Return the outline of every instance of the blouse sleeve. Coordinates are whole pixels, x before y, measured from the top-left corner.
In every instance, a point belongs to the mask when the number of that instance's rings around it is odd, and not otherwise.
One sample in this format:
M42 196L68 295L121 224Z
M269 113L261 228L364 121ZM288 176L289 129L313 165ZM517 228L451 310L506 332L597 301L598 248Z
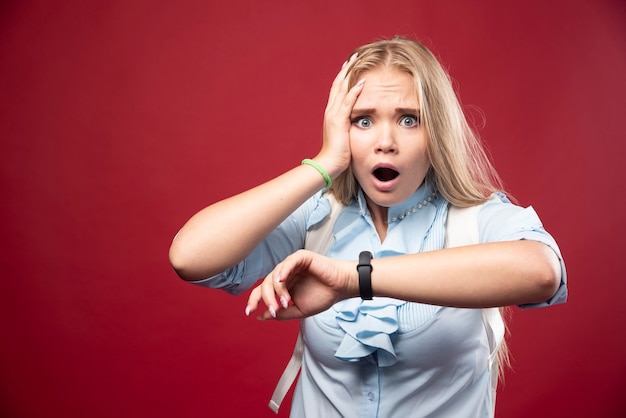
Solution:
M498 198L492 199L483 205L478 214L479 237L481 243L527 239L541 242L547 245L554 251L558 258L561 266L561 281L557 292L549 299L541 303L521 305L520 308L533 308L550 306L567 302L567 286L565 265L559 248L555 240L544 228L538 216L532 207L524 208L513 204L500 194Z
M330 206L326 198L322 199L320 192L309 199L286 219L259 244L246 258L236 265L212 277L191 282L204 287L222 289L234 295L238 295L251 287L260 279L264 277L282 260L297 250L303 248L307 229L325 217L330 211Z

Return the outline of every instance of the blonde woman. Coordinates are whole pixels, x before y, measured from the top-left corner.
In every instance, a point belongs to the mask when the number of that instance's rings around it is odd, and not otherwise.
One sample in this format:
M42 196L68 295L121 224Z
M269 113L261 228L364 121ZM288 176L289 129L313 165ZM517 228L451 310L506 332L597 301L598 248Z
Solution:
M182 227L169 250L172 266L184 280L238 294L265 278L250 294L245 313L256 311L263 300L267 310L260 315L264 319L304 318L302 330L304 349L301 372L293 397L291 416L330 417L493 417L492 370L488 367L489 345L480 308L515 305L544 306L566 302L565 268L556 241L545 231L533 209L516 206L506 199L495 171L467 123L447 75L432 53L418 42L398 37L359 47L341 69L333 83L325 113L323 145L316 156L271 181L201 210ZM446 248L446 220L451 207L475 207L478 243L455 248ZM326 221L333 210L332 242L323 255L306 250L308 234Z

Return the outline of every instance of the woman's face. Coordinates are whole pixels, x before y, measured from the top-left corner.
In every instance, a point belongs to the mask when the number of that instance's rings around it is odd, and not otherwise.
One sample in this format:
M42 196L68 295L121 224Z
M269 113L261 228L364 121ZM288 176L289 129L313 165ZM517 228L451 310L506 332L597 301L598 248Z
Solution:
M382 67L364 72L360 78L365 78L364 87L353 108L351 115L350 142L352 157L351 167L355 176L365 193L371 210L372 204L382 207L387 207L399 204L412 195L423 182L430 164L427 155L427 135L420 122L420 108L411 75L389 67Z

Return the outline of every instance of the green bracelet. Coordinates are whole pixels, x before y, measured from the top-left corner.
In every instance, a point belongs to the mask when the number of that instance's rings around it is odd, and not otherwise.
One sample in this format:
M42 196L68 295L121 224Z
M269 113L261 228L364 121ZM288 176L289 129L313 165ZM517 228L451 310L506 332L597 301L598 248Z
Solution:
M332 185L332 180L328 173L316 162L314 160L308 159L304 159L302 162L303 165L309 165L315 168L323 177L326 182L326 189L329 189Z

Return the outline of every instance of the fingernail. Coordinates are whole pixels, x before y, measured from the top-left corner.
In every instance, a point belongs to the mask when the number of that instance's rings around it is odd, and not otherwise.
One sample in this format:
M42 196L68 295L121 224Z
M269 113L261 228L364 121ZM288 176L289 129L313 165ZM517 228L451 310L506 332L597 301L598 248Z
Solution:
M287 299L283 296L281 296L280 301L283 307L283 308L287 308L288 307L288 303Z
M359 53L355 53L350 57L349 62L351 62L355 59L357 58L358 54Z
M249 316L250 312L250 308L248 307L246 307L245 310L245 315L248 316Z
M276 316L276 311L274 307L270 305L268 309L270 313L273 318L276 318L277 314Z
M363 85L365 81L365 79L362 79L358 81L356 85L357 86L359 87Z
M277 283L280 283L281 282L281 278L280 274L278 274L275 279L276 284Z

